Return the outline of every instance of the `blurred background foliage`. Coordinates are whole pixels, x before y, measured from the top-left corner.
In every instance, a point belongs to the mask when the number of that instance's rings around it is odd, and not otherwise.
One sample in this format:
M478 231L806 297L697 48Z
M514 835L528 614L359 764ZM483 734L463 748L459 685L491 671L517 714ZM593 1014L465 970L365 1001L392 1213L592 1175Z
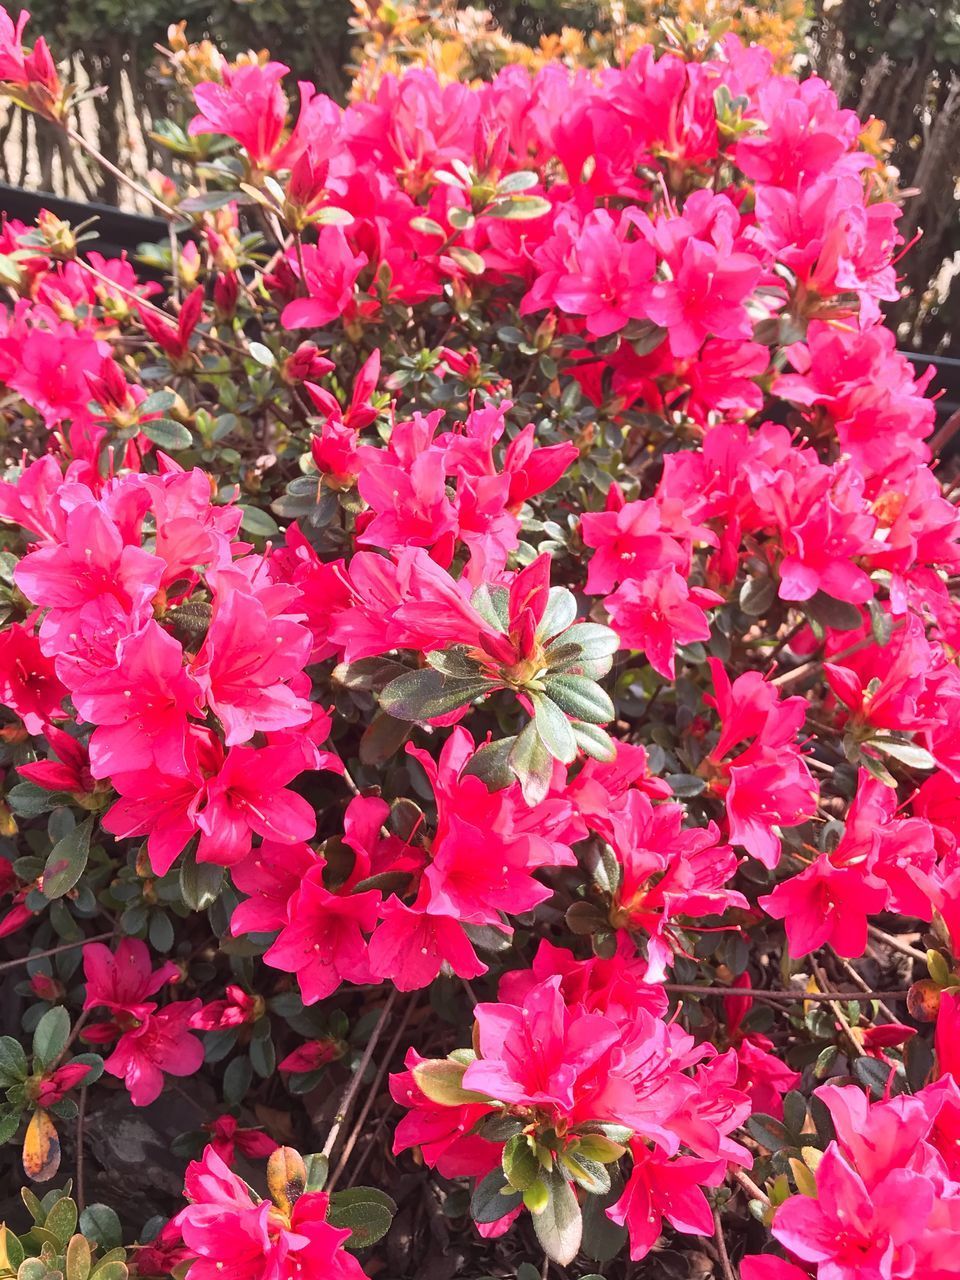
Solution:
M726 29L770 48L781 69L826 77L844 104L877 121L870 136L898 173L900 189L922 191L906 200L902 229L908 239L922 229L923 235L902 262L904 297L890 309L903 345L943 354L960 328L960 80L960 0L720 0L488 0L488 6L459 4L452 0L127 0L33 0L33 31L45 33L55 51L69 58L75 80L107 86L108 94L90 105L101 148L110 160L142 173L169 163L169 155L149 142L150 122L167 114L171 79L156 48L177 42L170 26L185 22L186 41L212 40L229 55L265 50L336 98L372 92L383 74L422 64L451 79L488 78L509 62L534 68L551 59L588 67L621 62L643 43L700 42L705 47ZM20 132L13 111L0 121L0 179L14 184L117 203L117 188L77 169L40 122Z

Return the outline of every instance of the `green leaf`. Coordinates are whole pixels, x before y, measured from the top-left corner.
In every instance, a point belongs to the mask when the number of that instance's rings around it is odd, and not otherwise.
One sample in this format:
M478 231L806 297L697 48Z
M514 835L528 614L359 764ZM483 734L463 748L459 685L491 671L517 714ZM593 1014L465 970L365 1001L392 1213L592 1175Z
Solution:
M549 640L571 626L577 617L577 602L572 592L562 587L552 587L549 591L547 605L538 628L539 635Z
M327 1179L329 1171L329 1159L321 1153L316 1153L305 1156L306 1176L304 1188L306 1192L322 1191Z
M102 1260L91 1276L89 1280L128 1280L129 1270L125 1262L119 1259Z
M910 768L926 771L936 768L936 761L928 751L914 742L902 742L880 737L875 737L870 740L870 745Z
M852 1065L852 1073L860 1084L873 1094L874 1099L882 1098L885 1094L889 1078L893 1069L889 1063L882 1062L878 1059L864 1056L856 1059Z
M88 1240L92 1240L102 1249L113 1249L118 1248L123 1239L123 1230L116 1212L107 1204L87 1204L83 1211L79 1220L79 1227Z
M822 626L842 631L856 630L863 622L861 611L857 606L845 601L838 600L819 590L811 599L801 602L800 607L809 617Z
M770 608L776 597L776 584L770 576L749 576L740 590L738 603L741 610L750 617L760 617Z
M573 721L571 726L579 748L589 757L602 761L613 761L616 757L616 745L607 732L598 726L577 721Z
M138 426L140 432L164 450L174 451L190 447L193 443L192 434L186 426L169 418L158 418L145 422L140 422Z
M477 1184L471 1196L470 1213L474 1221L481 1224L496 1222L521 1204L521 1193L510 1187L500 1167L494 1169Z
M0 1038L0 1087L5 1087L23 1081L28 1076L28 1066L25 1052L19 1041L12 1037L4 1036Z
M77 1204L68 1196L64 1196L55 1203L48 1214L44 1225L45 1229L57 1237L64 1248L77 1228L78 1215Z
M519 782L526 803L531 806L538 804L546 797L552 780L554 760L537 733L534 721L530 721L515 740L508 757L510 768Z
M494 682L479 678L464 680L450 677L432 668L409 672L391 681L378 696L384 710L399 720L424 721L447 714L467 704L480 695L492 691L497 687Z
M488 1102L487 1096L463 1089L462 1082L467 1066L448 1059L426 1060L414 1067L412 1072L414 1081L427 1098L441 1106L461 1106L469 1103Z
M621 1253L627 1241L627 1229L612 1222L606 1215L605 1210L621 1196L623 1188L623 1180L615 1167L612 1171L612 1189L602 1196L587 1196L582 1207L583 1225L582 1252L595 1262L608 1262Z
M536 1236L548 1257L562 1267L573 1262L580 1248L583 1227L581 1211L575 1192L562 1174L555 1170L548 1181L549 1199L543 1212L532 1217Z
M602 1194L610 1189L611 1183L610 1175L603 1163L589 1158L579 1148L572 1148L560 1155L560 1163L570 1176L590 1194Z
M613 1163L620 1159L627 1151L627 1147L599 1134L586 1134L579 1138L576 1149L579 1154L593 1161L603 1164Z
M138 414L142 416L151 413L161 413L172 408L177 401L177 394L167 389L163 389L152 392L137 407Z
M458 246L454 246L446 250L450 257L468 274L477 276L482 275L485 269L484 259L477 252Z
M198 863L194 852L190 850L183 857L180 868L179 885L181 895L186 905L193 911L203 911L210 907L218 898L224 882L224 868L210 863Z
M54 1061L65 1049L69 1039L71 1028L71 1020L68 1011L61 1006L55 1006L47 1011L40 1020L34 1032L32 1050L35 1059L45 1067Z
M537 173L530 171L516 171L505 176L498 182L496 190L498 195L504 195L528 190L539 182L539 177Z
M327 1218L329 1224L339 1229L350 1229L351 1236L346 1245L351 1249L360 1249L368 1247L383 1237L389 1229L396 1210L396 1204L382 1192L372 1188L357 1187L334 1193L331 1197Z
M46 861L43 872L42 885L44 896L52 900L61 897L74 887L86 868L94 819L92 814L55 844Z
M280 532L279 527L270 515L260 508L248 505L240 505L242 513L241 528L247 533L257 537L266 538L274 537Z
M483 216L514 220L539 218L550 212L552 208L551 202L543 197L535 196L517 195L507 200L499 201L484 211Z
M92 1263L92 1251L89 1243L83 1235L76 1235L70 1240L66 1250L64 1280L88 1280Z
M63 798L61 793L53 793L31 782L24 781L14 785L6 795L6 801L11 811L19 817L31 818L39 816L60 805Z
M481 678L479 664L473 659L469 657L466 646L455 646L448 650L438 650L426 655L426 660L429 666L445 675L457 679L473 680Z
M501 1164L504 1175L508 1182L514 1189L522 1192L533 1184L541 1174L542 1170L540 1163L525 1134L520 1133L511 1137L505 1144L502 1154Z
M0 1225L0 1256L3 1256L3 1250L11 1268L17 1269L24 1260L25 1255L24 1250L17 1236L8 1228L4 1225Z
M272 351L262 343L255 341L251 341L248 345L248 350L249 354L257 363L266 368L273 369L276 365L276 359Z
M580 661L593 661L613 656L621 646L617 633L610 628L597 623L583 622L574 624L559 634L546 648L547 655L560 644L575 644L580 648Z
M543 683L548 695L562 710L575 719L592 724L605 724L612 721L616 714L614 706L608 694L595 682L584 676L563 674L545 676Z
M408 225L414 230L422 234L444 237L445 233L443 227L433 219L425 216L413 218Z
M515 780L515 776L509 764L509 757L517 738L512 736L484 744L478 748L464 768L463 773L477 776L492 790L500 790L512 784Z
M21 1119L21 1114L19 1110L14 1110L10 1111L4 1110L0 1112L0 1146L11 1140L17 1132L19 1128Z
M557 704L550 698L535 692L531 697L534 710L534 724L539 738L551 756L565 764L571 763L577 756L577 745L569 721Z
M223 1079L223 1091L224 1099L230 1106L235 1106L242 1102L252 1083L253 1071L249 1058L244 1056L233 1059L226 1068Z
M226 207L232 203L249 203L249 200L236 191L212 191L184 198L178 205L179 210L186 213L199 213L211 211Z

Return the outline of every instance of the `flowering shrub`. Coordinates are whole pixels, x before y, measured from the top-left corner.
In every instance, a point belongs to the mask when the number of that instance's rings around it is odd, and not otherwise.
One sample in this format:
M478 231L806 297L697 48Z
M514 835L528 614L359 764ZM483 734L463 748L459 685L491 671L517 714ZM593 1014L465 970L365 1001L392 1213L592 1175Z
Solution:
M0 484L0 688L4 790L0 876L13 1034L0 1038L1 1135L37 1184L72 1170L74 1185L25 1200L35 1225L0 1235L0 1274L85 1280L143 1276L273 1278L423 1270L424 1233L463 1240L470 1267L541 1248L559 1268L651 1260L662 1236L749 1280L956 1276L960 974L958 573L960 522L932 467L933 405L882 323L881 304L897 297L898 197L851 114L823 83L775 74L770 53L726 35L596 71L512 66L469 87L420 68L380 76L345 110L302 82L295 111L282 63L177 48L182 117L156 123L178 171L145 192L169 221L169 238L138 255L157 281L86 247L89 233L50 216L2 228L0 353L7 474ZM187 1203L153 1190L147 1225L128 1202L89 1204L88 1117L159 1115L170 1096L202 1109L202 1129L179 1114L168 1142ZM7 96L89 152L52 54L1 13L0 71Z

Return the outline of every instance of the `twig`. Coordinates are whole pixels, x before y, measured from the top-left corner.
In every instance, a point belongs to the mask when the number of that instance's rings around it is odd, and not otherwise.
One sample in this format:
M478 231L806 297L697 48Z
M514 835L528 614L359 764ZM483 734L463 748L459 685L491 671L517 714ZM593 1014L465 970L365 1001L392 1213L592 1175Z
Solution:
M419 999L419 992L414 992L409 1001L394 1035L384 1055L376 1076L370 1087L363 1106L345 1143L337 1166L324 1188L328 1193L333 1191L344 1169L362 1130L379 1090L380 1086L406 1027Z
M813 673L816 669L822 666L822 659L812 659L789 671L772 679L769 683L774 687L782 688ZM877 642L871 633L852 645L830 656L830 661L835 664ZM891 635L902 628L903 622L895 624L891 630Z
M79 132L69 125L64 124L64 129L68 138L82 149L106 171L152 205L167 219L177 218L177 212L125 172L116 166L103 155Z
M363 1075L371 1059L375 1048L398 995L395 987L387 999L358 1064L342 1097L332 1126L322 1149L322 1154L329 1159L360 1087Z
M855 1057L861 1057L864 1052L862 1043L858 1038L850 1022L846 1017L840 1007L838 993L830 993L833 997L830 1002L830 1006L852 1049ZM812 966L816 977L821 986L824 990L829 992L829 983L823 968L814 961Z
M868 925L868 933L873 937L885 943L895 950L908 957L926 963L927 958L926 954L873 925Z
M115 930L97 935L58 945L58 946L37 952L33 952L21 958L0 963L0 972L7 971L29 963L34 960L50 957L87 944L107 941L115 937Z
M870 989L869 985L849 961L840 955L831 947L831 952L836 960L848 975L864 993L868 993ZM896 1016L883 1001L877 998L879 1010L892 1022L897 1022Z
M781 991L750 987L715 986L691 984L679 984L663 983L663 988L667 993L678 994L715 995L736 997L748 996L786 1002L828 1002L840 1000L862 1000L866 998L896 1000L906 1000L909 994L908 990L883 991L827 992Z
M714 1205L713 1210L713 1216L715 1228L715 1238L720 1262L725 1280L738 1280L733 1268L726 1247L719 1210Z
M751 1198L759 1201L769 1207L771 1202L766 1193L743 1171L735 1167L730 1167L727 1172Z
M76 1200L78 1211L82 1213L85 1207L84 1164L84 1139L85 1113L87 1094L87 1088L84 1084L80 1089L76 1127Z

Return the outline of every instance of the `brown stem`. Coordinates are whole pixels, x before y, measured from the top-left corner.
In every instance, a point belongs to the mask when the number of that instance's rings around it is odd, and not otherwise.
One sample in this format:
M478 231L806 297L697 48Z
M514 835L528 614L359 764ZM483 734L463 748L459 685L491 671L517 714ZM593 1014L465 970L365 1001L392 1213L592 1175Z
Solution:
M759 1201L769 1207L771 1202L766 1193L743 1171L732 1166L727 1170L729 1174L751 1198Z
M38 952L33 952L21 958L0 963L0 972L8 971L35 960L48 957L91 943L107 941L115 937L115 930L64 944Z
M111 162L78 131L65 123L64 129L68 137L106 171L119 181L122 182L161 213L163 217L171 220L177 217L176 211L156 196L148 189Z
M372 1106L378 1095L383 1080L399 1044L400 1040L419 999L419 992L414 992L410 999L394 1035L384 1055L376 1076L369 1089L363 1106L343 1147L339 1161L324 1190L330 1194L334 1190L362 1131Z
M322 1154L328 1159L334 1148L341 1130L346 1121L362 1081L362 1077L372 1057L374 1050L395 1003L398 993L394 987L387 999L358 1064L343 1094L332 1126L322 1149Z
M830 992L782 991L759 988L663 983L663 989L670 994L687 994L733 996L748 996L786 1002L830 1002L840 1000L857 1000L872 999L907 1000L909 990L882 991Z
M738 1280L732 1266L726 1246L719 1211L714 1205L713 1215L715 1230L714 1234L718 1253L724 1278L724 1280Z
M84 1134L87 1087L82 1085L79 1096L75 1143L76 1147L76 1190L75 1195L78 1211L82 1213L85 1207L84 1162Z
M830 993L828 979L822 967L814 962L813 967L814 973L822 988L834 997L830 1002L830 1007L836 1018L853 1052L855 1058L863 1055L863 1046L851 1024L842 1011L837 998L837 993Z
M873 937L885 943L895 950L908 957L926 963L927 958L926 954L873 925L868 925L868 933Z
M840 955L831 947L830 949L835 959L848 975L864 993L868 993L870 989L869 985L849 961ZM884 1002L878 999L878 1008L891 1023L899 1020Z

